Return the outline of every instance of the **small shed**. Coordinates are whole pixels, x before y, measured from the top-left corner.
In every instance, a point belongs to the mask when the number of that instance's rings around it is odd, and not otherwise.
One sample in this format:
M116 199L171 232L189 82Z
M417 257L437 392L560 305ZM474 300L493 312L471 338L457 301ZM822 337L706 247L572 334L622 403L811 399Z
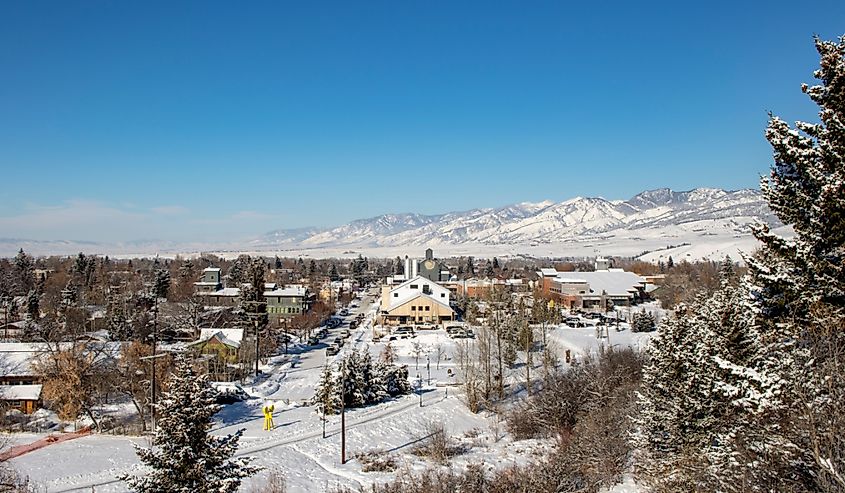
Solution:
M0 402L12 409L17 409L26 414L31 414L40 407L41 399L42 385L38 384L30 385L0 385Z

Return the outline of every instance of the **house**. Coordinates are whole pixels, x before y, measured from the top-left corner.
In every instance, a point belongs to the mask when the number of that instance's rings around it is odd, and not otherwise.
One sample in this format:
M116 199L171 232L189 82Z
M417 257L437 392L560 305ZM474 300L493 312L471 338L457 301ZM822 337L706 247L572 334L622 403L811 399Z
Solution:
M31 414L41 407L41 401L42 385L38 384L32 384L30 385L0 385L0 401L5 409L16 409L25 414Z
M429 279L419 275L397 286L386 285L382 286L382 294L380 306L380 319L382 323L391 324L416 323L439 323L454 319L455 314L450 305L451 294L448 289Z
M20 320L7 323L0 322L0 338L7 340L15 340L20 338L25 333L28 321L24 320Z
M41 396L42 386L41 378L36 369L36 364L53 350L57 349L69 349L75 345L85 351L94 351L95 357L99 360L103 358L110 361L118 360L120 354L121 342L93 343L66 342L58 345L50 345L46 343L0 343L0 400L12 407L16 408L27 414L34 412L41 404Z
M454 296L465 296L469 298L479 299L488 296L494 292L522 292L527 291L528 285L523 283L522 279L485 279L472 278L464 280L452 280L441 284L452 292Z
M268 316L272 319L287 319L292 318L307 311L308 295L307 290L304 286L298 285L291 285L281 288L277 288L263 293L267 306L267 310Z
M240 292L240 288L230 288L221 288L217 290L208 292L197 292L197 295L202 297L204 306L235 306L239 303Z
M614 268L601 269L591 272L560 272L554 269L544 268L537 272L540 279L540 290L546 297L557 300L562 306L571 309L581 309L595 311L605 311L611 304L617 306L628 306L636 304L646 298L646 280L637 274ZM597 267L605 267L609 265L609 261L602 259L597 259Z
M230 381L239 377L242 369L237 366L239 353L244 335L244 329L240 328L231 329L215 328L206 328L201 330L200 336L198 340L189 344L188 347L194 350L199 359L205 363L207 372L213 380L224 381Z
M204 269L200 281L194 283L196 293L199 294L214 292L222 289L221 272L221 268L214 268L210 267Z

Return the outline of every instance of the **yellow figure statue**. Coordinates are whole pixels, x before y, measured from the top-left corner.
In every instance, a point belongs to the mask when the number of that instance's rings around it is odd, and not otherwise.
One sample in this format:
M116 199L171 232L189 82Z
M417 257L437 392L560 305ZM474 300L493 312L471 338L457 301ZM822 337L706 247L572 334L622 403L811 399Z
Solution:
M264 430L271 430L274 428L273 417L272 415L274 411L274 404L266 405L262 408L265 418L264 425Z

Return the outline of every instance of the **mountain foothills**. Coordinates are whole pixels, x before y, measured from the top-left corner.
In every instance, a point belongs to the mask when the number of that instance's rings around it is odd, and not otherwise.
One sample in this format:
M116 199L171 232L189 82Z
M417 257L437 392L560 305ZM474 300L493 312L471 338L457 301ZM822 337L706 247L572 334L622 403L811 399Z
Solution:
M589 255L597 251L620 255L638 255L645 251L664 250L668 247L709 245L698 251L696 256L720 258L727 253L736 256L736 250L750 251L755 247L750 225L762 222L773 228L781 225L768 207L759 190L747 189L732 191L710 188L700 188L680 192L662 188L640 193L628 200L609 200L598 197L577 197L561 202L520 203L498 208L484 208L434 215L412 213L390 214L355 221L333 228L278 229L256 238L220 243L180 243L169 241L146 240L110 244L62 240L42 241L0 238L0 254L11 257L21 248L36 254L72 254L80 251L109 254L185 253L195 251L310 251L312 255L322 250L327 257L355 249L374 255L393 255L390 249L414 246L440 246L442 251L464 254L507 253L546 256Z
M403 214L389 214L367 219L357 220L336 228L321 230L276 230L251 243L251 248L334 247L394 247L416 245L456 245L467 244L496 245L541 244L579 241L589 238L677 237L704 236L749 236L752 223L761 222L773 227L780 225L758 190L748 189L733 191L703 188L680 192L664 188L643 192L626 201L579 197L560 202L519 203L499 208L476 209L439 215Z

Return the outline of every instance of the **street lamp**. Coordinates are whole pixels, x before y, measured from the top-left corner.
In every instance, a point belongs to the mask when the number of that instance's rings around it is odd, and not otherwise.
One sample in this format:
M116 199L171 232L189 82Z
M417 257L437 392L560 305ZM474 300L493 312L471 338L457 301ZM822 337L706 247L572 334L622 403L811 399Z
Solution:
M428 385L432 384L431 383L430 368L430 357L431 356L427 355L427 362L426 366L428 374Z

